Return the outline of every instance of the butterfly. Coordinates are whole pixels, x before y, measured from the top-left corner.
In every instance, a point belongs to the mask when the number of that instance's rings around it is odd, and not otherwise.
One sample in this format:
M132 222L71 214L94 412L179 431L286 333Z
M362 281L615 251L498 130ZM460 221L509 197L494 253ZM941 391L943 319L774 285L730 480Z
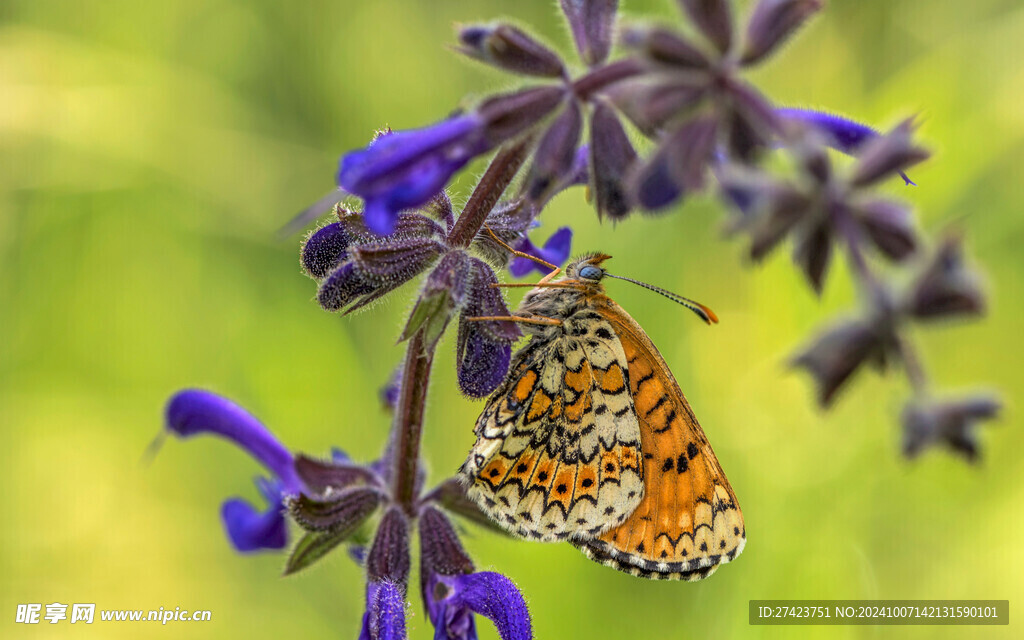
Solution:
M519 321L531 340L515 354L508 376L487 402L475 426L476 441L460 471L470 497L493 519L517 536L539 541L567 540L596 561L642 578L701 580L740 554L745 544L745 526L737 499L704 433L662 356L637 322L605 294L602 279L609 276L639 284L688 307L709 324L718 320L709 308L652 285L610 274L601 266L611 256L594 253L571 262L560 279L557 267L537 284L530 286L514 316L478 319Z

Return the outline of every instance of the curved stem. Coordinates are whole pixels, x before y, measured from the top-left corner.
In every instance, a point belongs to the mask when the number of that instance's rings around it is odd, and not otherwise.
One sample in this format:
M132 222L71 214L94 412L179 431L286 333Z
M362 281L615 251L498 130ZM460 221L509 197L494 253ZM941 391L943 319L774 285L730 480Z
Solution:
M469 247L484 224L488 215L513 179L526 158L533 136L528 136L511 146L503 149L496 155L475 188L448 237L449 243L454 247Z

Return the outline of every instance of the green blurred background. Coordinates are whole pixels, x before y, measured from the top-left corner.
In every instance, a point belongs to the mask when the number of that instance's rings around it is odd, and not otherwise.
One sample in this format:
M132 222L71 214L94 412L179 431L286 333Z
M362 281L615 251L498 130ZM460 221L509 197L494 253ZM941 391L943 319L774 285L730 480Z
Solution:
M295 212L331 189L338 154L364 144L376 127L417 127L445 116L466 97L510 86L508 79L448 51L452 23L508 16L532 26L567 53L572 48L554 2L273 2L269 0L73 1L4 0L0 7L0 506L0 635L7 637L356 637L364 601L360 570L341 552L299 577L281 579L281 555L240 556L231 550L219 525L218 505L232 493L255 498L253 461L219 440L169 441L151 464L141 462L147 445L160 429L162 403L179 387L204 386L232 397L261 417L291 448L318 454L337 444L362 461L378 455L389 423L376 394L402 353L394 343L409 307L407 288L367 313L342 319L326 314L313 302L314 286L297 268L298 236L282 240L275 231ZM658 344L708 432L745 510L750 542L739 560L702 584L648 583L594 564L567 545L520 544L471 528L465 541L478 564L511 575L530 600L538 638L709 637L1019 637L1024 541L1024 441L1013 407L1021 392L1021 169L1024 159L1024 8L1018 0L864 2L837 0L755 79L780 103L833 108L886 128L915 113L935 159L912 172L919 188L885 187L917 204L926 230L959 226L992 290L991 316L983 322L929 328L916 335L937 384L957 390L985 383L1001 390L1010 407L983 435L985 459L974 468L937 450L910 464L899 456L898 411L909 392L902 376L862 375L828 415L815 410L808 381L784 368L785 359L823 323L855 305L856 293L839 262L821 300L814 298L782 252L756 270L744 262L740 244L721 240L721 212L711 199L694 200L674 215L600 225L578 189L560 196L545 215L541 238L565 223L577 230L574 250L601 249L615 256L615 270L679 291L714 307L723 323L709 330L679 308L628 284L608 285ZM748 627L747 600L755 598L1009 598L1011 627ZM472 441L472 426L481 405L457 394L450 337L432 386L424 448L433 481L457 469ZM16 603L59 601L122 609L212 609L209 624L14 625ZM626 15L678 19L668 0L625 0ZM412 638L433 637L416 596L408 620ZM454 183L455 199L464 199L480 164Z

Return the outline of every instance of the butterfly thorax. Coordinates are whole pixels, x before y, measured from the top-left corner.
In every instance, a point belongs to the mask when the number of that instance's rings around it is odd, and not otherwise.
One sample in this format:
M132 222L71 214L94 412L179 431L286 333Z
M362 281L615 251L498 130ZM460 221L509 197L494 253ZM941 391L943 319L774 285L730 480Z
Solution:
M593 306L598 299L605 299L604 289L600 282L579 277L580 268L597 265L609 257L603 254L593 254L577 259L568 265L563 276L549 284L536 287L527 293L522 300L517 310L518 315L526 317L538 317L555 319L565 322L577 314ZM567 326L534 325L524 324L522 328L529 333L540 338L552 338L572 328Z

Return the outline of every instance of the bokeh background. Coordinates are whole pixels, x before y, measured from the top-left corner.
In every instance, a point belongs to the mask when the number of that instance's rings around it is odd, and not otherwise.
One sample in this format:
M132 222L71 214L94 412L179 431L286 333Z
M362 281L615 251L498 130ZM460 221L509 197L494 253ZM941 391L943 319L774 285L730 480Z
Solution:
M142 454L161 427L161 409L169 394L185 386L208 386L251 408L293 449L320 454L337 444L362 461L378 456L389 422L376 396L402 352L396 344L412 288L353 318L322 313L297 262L299 237L280 238L276 230L295 212L330 190L339 153L365 144L376 127L411 128L440 119L468 97L507 87L509 79L450 52L452 23L507 16L533 26L564 52L572 47L554 2L175 0L171 2L4 0L0 14L0 636L88 638L356 637L364 601L360 570L341 552L301 576L281 579L281 555L240 556L231 550L219 525L218 506L230 494L257 498L251 480L259 469L244 454L217 440L168 441L151 463ZM528 595L538 638L711 637L1019 637L1024 561L1024 437L1016 418L1022 384L1021 355L1024 127L1024 7L1016 0L864 2L837 0L756 78L779 103L835 109L885 128L914 113L936 157L912 173L920 187L886 186L919 206L923 228L961 228L993 294L989 319L930 328L916 335L938 385L952 389L998 387L1009 405L1001 420L983 433L985 460L975 467L937 451L911 463L900 458L897 417L908 386L899 375L862 374L829 414L817 411L808 381L785 367L786 358L831 317L855 306L856 292L839 262L821 299L814 298L782 251L757 269L744 261L740 244L722 240L719 206L697 198L669 216L600 225L578 189L561 195L546 213L541 238L562 224L574 226L577 250L599 248L614 255L615 270L679 291L713 306L723 323L710 330L676 306L622 282L608 287L658 344L708 432L745 510L750 541L739 561L700 584L648 583L593 564L569 546L518 543L469 527L466 543L479 566L508 573ZM755 598L1009 598L1011 627L748 627L747 600ZM455 470L472 442L472 426L481 405L457 394L451 337L446 339L431 392L424 450L434 481ZM16 603L95 602L100 609L212 609L210 623L14 625ZM625 14L679 20L668 0L625 0ZM411 638L431 637L433 631L414 596L409 623ZM453 186L456 199L466 198L477 164Z

